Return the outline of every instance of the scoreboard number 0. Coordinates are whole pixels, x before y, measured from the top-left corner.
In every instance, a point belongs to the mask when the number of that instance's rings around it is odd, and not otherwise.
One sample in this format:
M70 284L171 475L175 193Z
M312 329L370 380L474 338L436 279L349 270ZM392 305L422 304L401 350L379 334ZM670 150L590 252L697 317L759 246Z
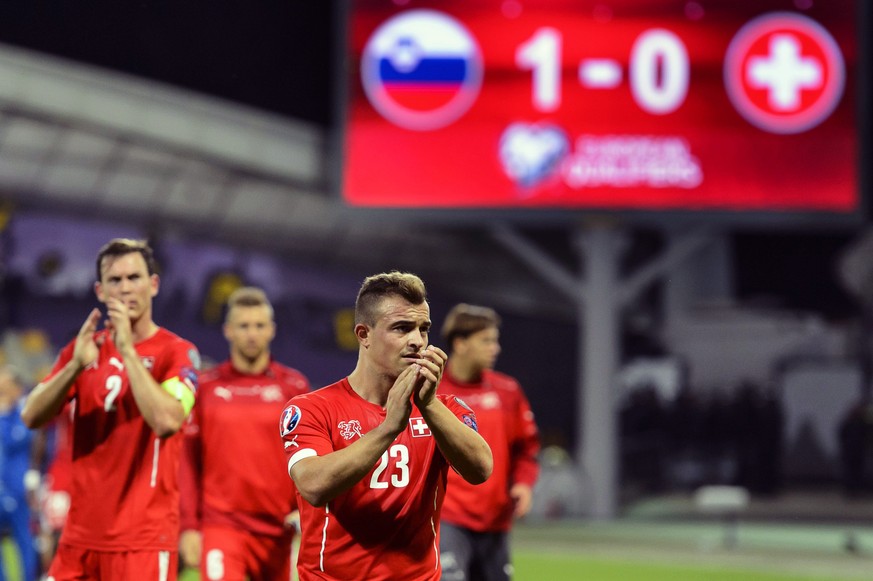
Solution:
M629 80L631 92L635 103L646 112L657 115L670 114L682 105L687 95L689 83L689 59L687 50L681 39L671 31L659 28L645 31L634 42L629 59ZM539 112L552 113L561 107L561 82L562 36L559 30L549 27L542 27L537 29L531 37L517 48L515 55L516 64L520 69L532 72L532 87L531 94L532 106Z

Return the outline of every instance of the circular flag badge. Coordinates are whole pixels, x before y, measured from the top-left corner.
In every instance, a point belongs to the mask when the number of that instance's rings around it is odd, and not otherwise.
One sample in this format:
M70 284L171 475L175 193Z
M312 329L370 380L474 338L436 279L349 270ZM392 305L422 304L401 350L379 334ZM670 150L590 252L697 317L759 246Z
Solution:
M299 423L302 416L300 408L295 405L289 405L283 412L280 418L280 434L282 438L293 432Z
M767 14L750 21L738 31L729 45L725 59L724 80L730 100L739 113L748 121L762 130L778 134L800 133L816 126L828 118L842 97L845 79L845 66L839 46L826 29L812 19L795 13L777 12Z
M481 87L482 77L482 57L477 43L465 27L455 19L438 11L421 9L407 11L391 18L377 28L367 42L362 55L361 66L362 85L370 103L385 119L404 128L422 131L434 130L447 126L459 118L473 105Z

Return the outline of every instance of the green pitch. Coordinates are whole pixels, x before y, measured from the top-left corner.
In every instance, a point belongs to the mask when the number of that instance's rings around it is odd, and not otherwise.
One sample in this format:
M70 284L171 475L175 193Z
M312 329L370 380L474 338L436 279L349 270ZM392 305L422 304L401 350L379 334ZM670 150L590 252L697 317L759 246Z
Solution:
M715 525L624 522L605 524L557 522L520 524L514 528L512 541L515 570L514 581L815 581L850 581L870 578L873 570L873 527L832 525L788 526L745 524L740 527L737 547L728 549L723 543L724 528ZM21 581L14 550L8 540L4 540L1 553L11 581ZM179 581L200 581L197 571L183 571ZM848 553L844 541L849 530L854 534L856 548Z
M514 556L515 570L514 581L537 581L547 579L551 581L696 581L849 581L853 578L798 575L740 569L698 566L669 565L658 563L624 562L608 559L580 556L530 553L525 551L516 551ZM199 575L194 571L186 571L180 577L179 581L199 581Z
M581 556L533 554L517 550L514 557L515 569L514 581L530 581L544 579L551 581L624 581L628 580L639 581L848 581L853 578L826 576L813 576L717 567L673 565L660 563L645 563Z

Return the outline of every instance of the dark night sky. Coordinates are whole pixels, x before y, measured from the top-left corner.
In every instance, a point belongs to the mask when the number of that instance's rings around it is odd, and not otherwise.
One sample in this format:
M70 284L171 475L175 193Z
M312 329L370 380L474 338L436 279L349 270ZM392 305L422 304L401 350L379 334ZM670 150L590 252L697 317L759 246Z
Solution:
M325 0L306 1L278 0L247 2L216 2L188 4L175 2L135 2L97 3L78 1L34 3L23 0L0 2L0 41L121 71L241 102L270 111L324 124L329 123L331 110L332 2Z
M332 74L335 2L326 0L284 0L198 3L196 7L176 2L137 2L97 3L78 1L43 3L16 0L0 3L0 41L150 78L326 126L332 122ZM855 313L856 301L843 290L836 275L834 261L853 235L842 230L811 233L798 231L744 232L732 235L737 295L739 299L774 301L782 306L816 310L836 319Z

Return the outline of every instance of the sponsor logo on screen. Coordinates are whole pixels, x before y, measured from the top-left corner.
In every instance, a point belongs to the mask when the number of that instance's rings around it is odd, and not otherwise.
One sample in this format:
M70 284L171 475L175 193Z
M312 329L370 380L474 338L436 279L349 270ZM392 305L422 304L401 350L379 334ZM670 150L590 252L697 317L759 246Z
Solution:
M792 134L804 132L818 125L828 118L838 104L843 94L845 75L845 64L839 47L829 32L816 21L795 13L777 12L763 15L749 22L739 30L730 43L725 58L724 81L730 99L737 111L750 123L765 131L778 134Z
M482 59L478 44L466 28L454 18L435 10L410 10L395 16L385 22L375 30L365 46L361 61L361 81L370 104L387 120L403 128L420 131L435 130L451 124L469 110L477 98L482 82Z

